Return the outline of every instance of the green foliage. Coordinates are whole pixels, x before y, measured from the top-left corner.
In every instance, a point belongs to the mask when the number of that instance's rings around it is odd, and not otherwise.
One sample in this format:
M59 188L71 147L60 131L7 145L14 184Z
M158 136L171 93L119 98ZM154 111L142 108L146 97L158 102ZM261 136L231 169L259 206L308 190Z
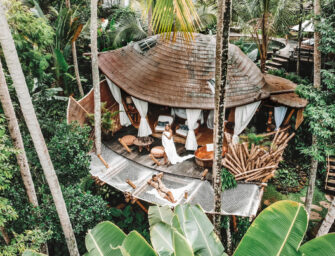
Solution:
M107 107L106 106L107 102L102 102L101 105L101 130L105 135L109 135L112 131L114 127L115 123L114 125L115 122L113 118L114 117L120 112L117 111L113 112L109 111ZM88 122L90 126L94 127L95 122L94 119L94 114L88 114L87 119Z
M214 228L201 207L197 205L187 205L177 205L174 212L167 206L153 206L149 208L150 237L153 246L160 256L167 255L197 255L201 256L214 255L224 255L224 249L220 241L214 232Z
M77 124L73 123L69 125L64 122L56 125L55 129L56 129L55 135L52 137L48 143L48 147L51 158L59 180L64 185L69 185L74 183L74 181L78 181L89 173L89 168L91 157L87 154L92 147L92 141L89 140L89 127L81 127Z
M153 249L139 233L135 231L131 232L127 235L118 227L114 224L110 222L102 222L97 225L94 229L88 231L85 241L88 252L87 254L92 256L97 255L114 255L131 256L140 255L153 256L157 255Z
M275 181L274 181L276 185L282 187L280 188L284 190L286 189L299 186L299 176L297 172L296 172L294 168L281 168L276 171L275 177Z
M54 32L52 28L45 19L34 16L32 12L18 0L5 1L5 3L8 8L7 12L8 22L10 26L12 34L24 73L29 82L31 82L33 77L41 78L50 66L51 55L49 49L53 42Z
M27 250L33 250L38 251L43 244L50 238L51 234L51 232L44 232L38 229L33 229L35 230L28 230L21 234L15 234L14 232L14 237L11 241L11 244L7 246L0 246L0 255L4 256L23 255L21 254ZM26 255L28 254L23 254ZM36 256L39 254L35 255Z
M221 188L223 192L226 188L227 189L233 188L237 186L237 183L235 179L234 175L232 175L229 171L224 168L221 171L221 180L222 186Z

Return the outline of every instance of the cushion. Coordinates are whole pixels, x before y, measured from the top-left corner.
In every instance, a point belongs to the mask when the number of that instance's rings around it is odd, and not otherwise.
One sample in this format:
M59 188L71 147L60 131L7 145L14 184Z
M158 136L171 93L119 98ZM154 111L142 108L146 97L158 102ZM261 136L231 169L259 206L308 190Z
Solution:
M157 125L155 128L155 131L158 132L163 132L165 130L165 126L161 126Z
M164 115L160 115L158 118L158 123L161 122L168 122L166 123L171 125L173 122L173 118L172 116Z
M188 130L183 130L179 128L179 129L176 130L176 134L179 135L186 137L188 133Z
M160 158L164 156L164 153L165 151L163 146L155 146L157 147L153 147L151 150L151 154L155 157Z
M183 130L188 131L189 129L187 125L180 125L179 129Z
M165 127L166 125L171 124L167 121L158 121L157 126Z

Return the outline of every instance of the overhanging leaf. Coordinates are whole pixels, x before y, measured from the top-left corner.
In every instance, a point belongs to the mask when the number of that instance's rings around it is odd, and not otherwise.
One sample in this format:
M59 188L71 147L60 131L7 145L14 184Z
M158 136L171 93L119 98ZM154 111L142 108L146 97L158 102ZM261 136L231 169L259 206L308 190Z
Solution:
M85 241L86 247L90 256L118 255L122 256L121 252L117 252L112 249L121 245L126 237L125 233L113 223L108 221L104 221L106 222L99 223L96 227L91 230L89 230L86 236Z
M335 233L331 233L314 239L302 245L299 250L304 256L331 256L335 255Z
M281 201L273 204L260 213L248 230L241 241L234 254L234 256L240 256L245 255L254 256L291 255L289 256L299 255L298 250L307 228L308 222L308 217L303 205L299 203L291 201Z
M121 249L123 256L141 256L139 255L148 256L155 256L157 255L155 251L153 249L141 235L136 231L132 231L123 241Z

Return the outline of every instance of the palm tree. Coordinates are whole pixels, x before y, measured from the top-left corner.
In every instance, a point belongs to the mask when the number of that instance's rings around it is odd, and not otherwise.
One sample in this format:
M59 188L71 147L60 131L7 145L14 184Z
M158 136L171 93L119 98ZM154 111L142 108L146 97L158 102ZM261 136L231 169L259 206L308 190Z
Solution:
M236 12L239 13L238 22L250 33L258 48L260 55L261 63L260 67L262 72L265 72L265 68L267 57L269 39L271 35L278 33L283 33L288 32L289 26L294 24L295 20L295 10L297 9L297 5L296 1L284 0L276 0L272 1L268 0L237 0L237 2L234 6ZM261 38L259 35L259 31L261 31Z
M38 207L38 201L32 177L27 159L21 134L16 116L12 102L10 96L2 67L2 64L0 60L0 100L6 117L8 121L8 126L11 138L16 149L20 150L16 156L18 165L20 169L21 175L28 197L29 201L34 207Z
M328 212L319 229L317 235L317 237L327 234L329 231L334 222L335 218L335 196L332 201L331 205L328 210Z
M95 140L96 154L99 155L101 154L101 107L100 90L99 75L98 60L97 37L97 8L98 0L91 0L91 23L90 27L91 47L92 69L92 73L94 92L94 106L95 126L94 124L95 130Z
M302 34L302 24L304 11L303 6L303 1L305 0L300 0L299 9L299 21L298 38L298 47L297 60L297 64L296 71L297 75L300 75L301 56L301 52Z
M83 97L84 95L84 93L80 78L78 62L77 56L76 45L76 38L74 41L72 38L71 42L72 54L73 58L73 62L75 73L77 83L79 92L80 92L80 96ZM66 0L66 6L69 10L71 7L70 0Z
M4 8L2 2L0 2L0 26L1 34L0 41L7 65L10 74L15 88L22 112L29 131L47 181L51 192L65 237L69 251L71 256L78 256L79 252L72 227L66 207L58 179L56 174L42 133L35 112L29 93L25 79L15 46L6 18Z
M225 87L227 82L228 60L229 36L229 32L231 16L231 0L219 0L218 5L217 31L216 40L216 52L215 75L215 114L214 139L213 137L214 145L213 177L214 197L214 213L221 213L221 180L222 158L222 151L224 136L225 103L224 96L225 98ZM214 214L213 221L216 234L220 236L221 215L217 214Z
M319 49L320 43L320 34L316 29L319 23L318 18L321 14L321 9L320 0L314 0L314 29L315 27L314 36L314 76L313 85L315 89L320 89L321 85L321 53ZM309 178L309 183L305 203L306 209L308 213L310 213L312 204L315 187L315 183L318 165L318 160L313 157L311 163ZM317 144L317 139L315 135L313 135L312 140L312 144Z

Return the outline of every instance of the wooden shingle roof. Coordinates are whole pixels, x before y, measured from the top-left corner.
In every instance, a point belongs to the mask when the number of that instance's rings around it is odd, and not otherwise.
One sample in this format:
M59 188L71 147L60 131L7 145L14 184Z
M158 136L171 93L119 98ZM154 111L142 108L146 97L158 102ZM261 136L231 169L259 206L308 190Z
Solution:
M99 66L102 72L119 87L129 94L143 100L156 104L174 107L189 108L214 109L214 95L213 91L214 86L215 56L215 36L196 34L192 42L187 42L179 35L175 42L167 41L156 35L116 50L99 54ZM262 90L265 83L263 76L255 64L235 45L229 45L229 73L227 89L227 107L239 106L269 97L269 93Z
M270 100L281 105L283 105L295 108L303 108L307 105L308 101L305 99L301 98L294 92L297 86L296 84L289 80L276 76L268 74L265 74L264 76L266 83L264 90L268 91L270 94Z

